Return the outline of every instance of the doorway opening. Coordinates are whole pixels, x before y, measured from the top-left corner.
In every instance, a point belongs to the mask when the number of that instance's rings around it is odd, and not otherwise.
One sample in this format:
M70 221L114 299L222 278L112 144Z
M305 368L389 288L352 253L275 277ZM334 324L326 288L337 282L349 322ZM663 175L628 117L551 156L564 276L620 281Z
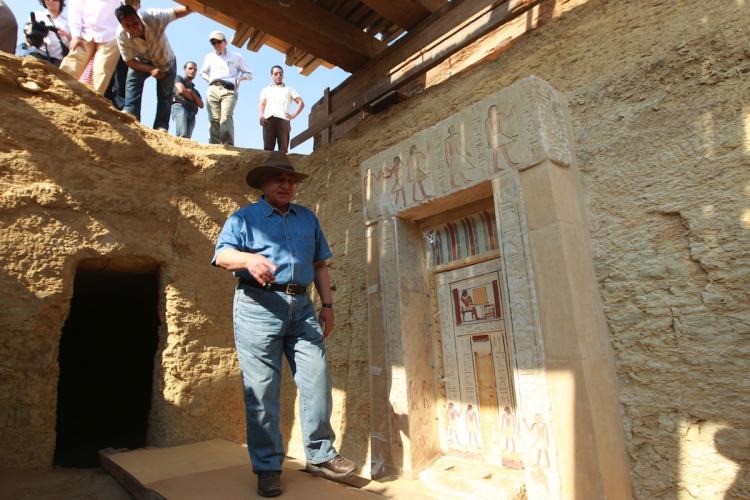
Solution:
M124 272L80 267L76 274L69 315L62 329L59 353L60 378L58 384L55 465L66 467L98 467L98 450L109 447L134 449L145 446L148 418L151 401L155 352L158 344L159 317L158 312L159 282L158 267L154 265L138 272Z

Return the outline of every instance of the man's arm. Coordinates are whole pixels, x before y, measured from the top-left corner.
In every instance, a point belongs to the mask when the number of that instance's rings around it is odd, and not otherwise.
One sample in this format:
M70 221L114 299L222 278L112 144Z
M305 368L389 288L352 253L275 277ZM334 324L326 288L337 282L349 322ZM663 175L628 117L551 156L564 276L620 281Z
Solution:
M195 91L190 91L193 95L194 99L194 101L198 107L202 109L204 106L201 96Z
M315 263L315 271L314 284L323 304L332 304L333 300L328 269L325 261L319 261ZM333 309L332 307L322 307L319 316L319 322L323 330L324 337L327 337L333 331L335 323Z
M204 57L204 58L200 72L200 76L207 82L210 83L209 66L210 66L209 57L210 53Z
M239 83L244 80L252 80L252 73L245 63L244 59L241 55L237 54L236 64L240 74L235 82L236 87L239 88Z
M184 17L191 13L192 13L192 9L190 7L184 6L178 6L173 9L174 13L175 19L179 19Z
M267 100L263 95L262 93L261 96L258 110L259 116L259 120L261 127L264 127L266 123L266 119L264 117L265 108Z
M176 78L175 85L175 95L180 95L191 101L195 102L196 106L201 99L190 89L186 88L184 84ZM202 101L200 106L202 108Z
M275 282L274 272L277 268L270 260L263 256L258 254L247 252L243 252L233 248L227 247L220 251L216 257L216 265L228 271L239 271L246 270L262 285Z
M301 97L296 97L293 101L297 104L297 108L294 113L290 114L287 114L288 119L291 120L297 117L301 112L304 108L304 103Z
M79 45L82 45L82 41L81 37L83 16L83 0L72 0L68 6L68 26L70 30L71 38L69 49L72 53Z
M130 59L132 60L125 61L128 66L136 71L147 73L154 77L156 80L161 79L166 76L164 72L153 66L139 61L135 59Z
M191 95L190 97L186 92L186 88L183 83L177 79L176 78L174 88L175 86L175 95L181 95L185 97L190 100L193 100Z

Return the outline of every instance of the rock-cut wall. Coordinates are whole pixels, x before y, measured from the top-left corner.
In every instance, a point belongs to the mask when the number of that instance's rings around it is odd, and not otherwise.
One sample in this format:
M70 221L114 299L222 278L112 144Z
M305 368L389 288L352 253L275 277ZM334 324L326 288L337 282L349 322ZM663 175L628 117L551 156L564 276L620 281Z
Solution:
M597 275L615 353L633 490L636 498L716 498L749 496L750 422L747 412L750 321L750 130L750 42L747 35L750 3L732 0L709 4L698 1L543 1L549 20L491 62L482 63L380 114L371 116L340 141L319 148L308 160L324 168L325 174L308 182L304 195L313 200L317 192L337 197L337 203L322 203L321 212L337 245L345 245L346 255L336 261L337 268L355 269L366 265L361 214L345 211L346 206L361 206L361 163L528 75L536 75L567 96L576 138L576 153L583 179ZM357 339L365 338L361 322L364 291L348 301L357 302L351 328ZM350 276L350 289L365 290L365 277ZM449 74L450 63L439 69Z

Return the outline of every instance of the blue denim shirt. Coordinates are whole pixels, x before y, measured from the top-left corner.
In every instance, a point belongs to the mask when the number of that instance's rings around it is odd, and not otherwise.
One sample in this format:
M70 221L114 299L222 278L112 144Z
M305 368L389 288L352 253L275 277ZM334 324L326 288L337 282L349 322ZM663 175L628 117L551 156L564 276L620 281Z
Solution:
M212 262L214 266L219 252L228 247L244 252L256 253L264 256L277 266L275 273L277 283L283 284L290 283L309 285L314 279L315 274L314 263L328 259L332 254L317 218L312 211L300 205L290 204L287 214L282 214L262 199L257 202L246 206L231 215L227 220L219 236ZM237 278L253 279L247 270L232 272Z

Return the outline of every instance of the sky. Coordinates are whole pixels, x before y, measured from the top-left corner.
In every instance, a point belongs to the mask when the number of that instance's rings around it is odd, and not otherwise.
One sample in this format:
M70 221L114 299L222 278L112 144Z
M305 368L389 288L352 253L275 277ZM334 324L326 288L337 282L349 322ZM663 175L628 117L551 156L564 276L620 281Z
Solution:
M262 130L258 122L258 101L261 89L271 82L270 68L277 64L284 68L285 83L295 88L304 100L306 106L302 114L292 121L292 138L307 128L308 114L313 104L321 98L326 87L333 89L350 75L339 68L328 69L320 66L310 76L301 76L297 68L284 65L284 54L266 46L262 47L257 53L230 45L228 49L242 55L253 73L253 80L242 82L234 114L235 132L235 146L262 150ZM208 38L209 33L214 30L221 30L231 42L234 31L196 12L173 22L167 27L167 35L177 60L178 73L182 73L182 67L187 60L194 60L200 69L204 57L211 49ZM15 15L19 25L19 42L23 40L22 27L29 19L29 11L43 9L37 0L4 0ZM143 124L151 128L155 114L156 90L153 78L148 78L144 90L141 116ZM202 143L208 143L208 119L205 107L197 114L193 140ZM142 0L142 9L155 8L170 8L180 5L172 1L164 0ZM289 152L307 154L312 151L313 140L311 139ZM207 93L207 83L197 76L194 83L205 100ZM174 133L173 123L170 123L170 133Z

